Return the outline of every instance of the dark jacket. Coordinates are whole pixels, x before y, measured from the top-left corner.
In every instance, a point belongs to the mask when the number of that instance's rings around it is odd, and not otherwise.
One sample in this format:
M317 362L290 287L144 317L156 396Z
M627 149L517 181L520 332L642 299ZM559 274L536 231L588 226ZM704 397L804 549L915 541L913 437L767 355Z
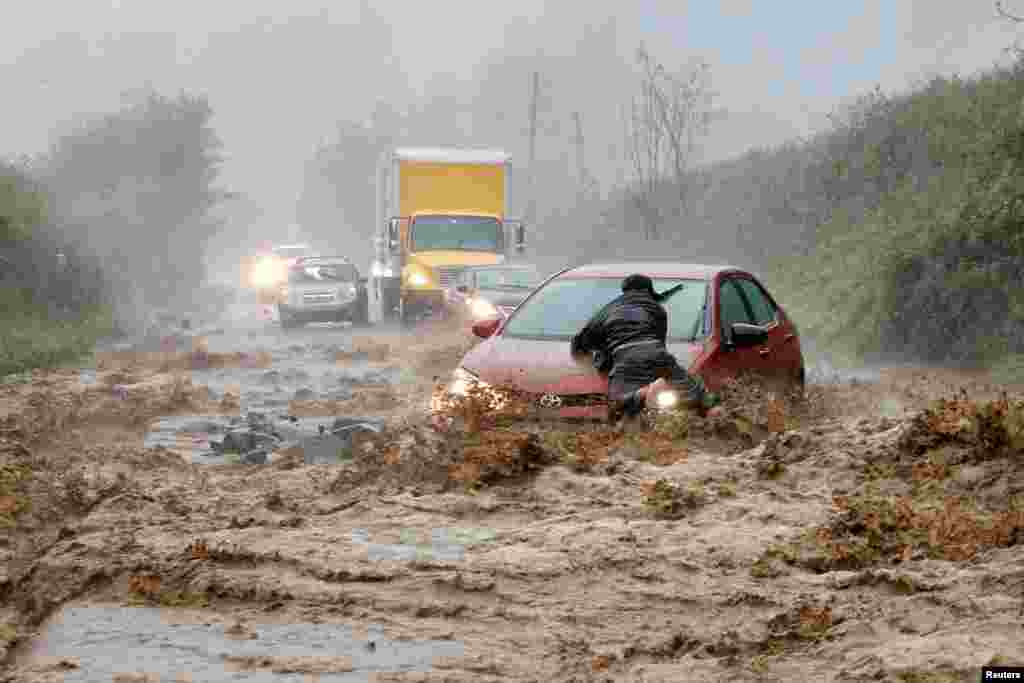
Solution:
M571 353L575 355L597 352L607 357L608 363L619 348L626 344L643 341L658 341L665 345L668 331L667 315L661 304L648 292L633 290L623 294L597 312L571 342Z

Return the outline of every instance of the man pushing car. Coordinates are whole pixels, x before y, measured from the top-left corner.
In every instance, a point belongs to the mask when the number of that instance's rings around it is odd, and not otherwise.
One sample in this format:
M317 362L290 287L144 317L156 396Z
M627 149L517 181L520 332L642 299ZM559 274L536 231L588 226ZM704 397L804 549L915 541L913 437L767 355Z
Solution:
M571 354L580 362L589 356L595 367L609 378L607 394L611 408L609 416L612 423L623 419L632 424L650 401L666 390L678 391L685 405L703 417L719 412L717 397L708 392L701 378L690 374L667 349L668 319L662 302L681 289L679 285L659 294L655 291L651 278L642 274L633 274L624 279L621 286L622 295L600 309L571 341Z

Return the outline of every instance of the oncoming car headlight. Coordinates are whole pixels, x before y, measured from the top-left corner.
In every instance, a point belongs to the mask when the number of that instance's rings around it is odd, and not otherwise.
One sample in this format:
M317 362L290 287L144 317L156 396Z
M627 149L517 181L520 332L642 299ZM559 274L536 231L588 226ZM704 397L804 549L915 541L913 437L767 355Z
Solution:
M270 258L264 258L257 262L253 270L252 277L252 281L255 286L264 287L270 286L278 283L280 279L279 267L275 260Z
M391 268L376 262L371 267L371 275L374 277L393 277L393 272Z
M487 318L498 314L498 311L496 307L488 301L478 298L472 301L471 310L474 316L480 318Z

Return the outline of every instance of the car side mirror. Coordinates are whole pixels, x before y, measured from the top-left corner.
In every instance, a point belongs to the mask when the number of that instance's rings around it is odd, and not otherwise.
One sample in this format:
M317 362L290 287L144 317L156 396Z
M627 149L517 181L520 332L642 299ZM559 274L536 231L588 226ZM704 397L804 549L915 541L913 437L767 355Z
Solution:
M394 251L398 248L399 240L399 230L400 218L391 218L388 223L387 236L387 241L389 250Z
M731 340L732 345L738 348L747 348L765 343L768 338L768 331L763 327L756 325L745 323L734 323L731 327Z
M504 316L492 316L476 322L472 325L472 330L474 335L482 339L488 339L494 335L504 320Z

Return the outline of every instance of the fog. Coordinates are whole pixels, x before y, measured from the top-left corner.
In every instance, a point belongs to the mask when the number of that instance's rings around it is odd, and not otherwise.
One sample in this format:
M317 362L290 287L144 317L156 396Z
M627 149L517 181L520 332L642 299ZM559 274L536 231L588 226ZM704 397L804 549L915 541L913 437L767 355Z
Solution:
M514 153L516 212L522 212L525 188L521 180L527 140L530 73L536 69L542 76L537 154L538 174L550 195L539 198L541 218L570 210L578 171L573 113L580 112L584 136L583 159L595 193L604 196L631 179L623 131L624 110L636 92L635 50L642 44L671 70L700 59L708 62L715 96L713 124L694 155L695 163L736 156L753 147L770 146L822 130L835 107L878 84L885 91L899 90L932 74L970 73L1002 59L1016 28L998 20L990 3L868 2L828 8L806 1L768 8L745 1L692 3L645 0L629 8L620 3L488 2L418 3L394 0L329 3L312 1L120 2L42 0L19 7L18 20L0 25L0 78L5 92L0 151L9 156L43 154L63 134L96 117L117 111L142 92L205 96L213 112L210 124L222 143L220 186L240 196L213 209L224 223L207 245L213 269L229 267L252 240L282 238L287 226L298 223L315 237L329 236L363 262L369 256L367 214L342 187L365 184L366 163L336 163L329 178L313 160L349 158L338 130L347 126L388 128L389 140L421 144L467 144L505 147Z

